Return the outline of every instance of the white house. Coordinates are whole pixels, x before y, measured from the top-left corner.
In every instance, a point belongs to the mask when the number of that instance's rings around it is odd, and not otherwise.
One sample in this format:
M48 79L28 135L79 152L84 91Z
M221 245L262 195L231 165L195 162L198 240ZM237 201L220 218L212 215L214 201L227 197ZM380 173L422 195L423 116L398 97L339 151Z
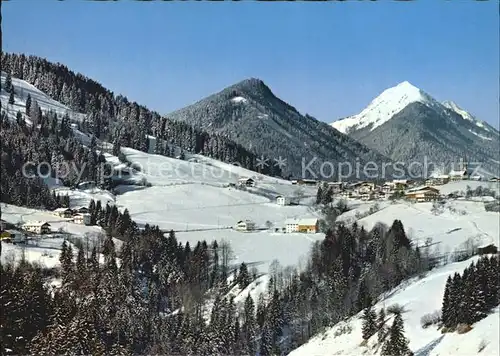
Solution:
M304 218L298 219L294 218L290 218L285 220L285 232L288 233L300 232L305 233L317 233L319 229L319 220L316 218Z
M50 224L46 222L42 221L29 221L24 224L23 227L24 230L30 232L37 234L45 234L50 233Z
M236 225L236 230L239 231L250 231L255 230L255 224L253 221L249 220L240 220L242 221L238 221Z
M68 208L58 208L53 211L52 212L53 215L60 217L66 218L70 218L72 215L72 210Z
M83 214L79 214L75 215L73 219L74 223L84 225L90 225L91 221L91 215L88 213L81 213Z
M466 169L462 170L457 170L459 171L451 170L449 173L449 177L451 181L467 180L468 178L468 173Z
M290 204L290 200L287 197L280 195L276 197L276 203L281 206L289 205Z
M285 220L285 232L288 233L298 232L299 226L299 219L291 218Z

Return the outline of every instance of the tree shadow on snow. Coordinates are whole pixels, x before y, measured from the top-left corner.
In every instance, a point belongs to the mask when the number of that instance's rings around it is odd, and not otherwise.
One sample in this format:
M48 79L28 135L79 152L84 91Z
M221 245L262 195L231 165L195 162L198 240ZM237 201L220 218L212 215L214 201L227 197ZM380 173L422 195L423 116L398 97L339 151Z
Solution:
M414 356L426 356L430 355L430 352L441 342L445 335L441 335L440 337L436 339L431 342L414 353Z

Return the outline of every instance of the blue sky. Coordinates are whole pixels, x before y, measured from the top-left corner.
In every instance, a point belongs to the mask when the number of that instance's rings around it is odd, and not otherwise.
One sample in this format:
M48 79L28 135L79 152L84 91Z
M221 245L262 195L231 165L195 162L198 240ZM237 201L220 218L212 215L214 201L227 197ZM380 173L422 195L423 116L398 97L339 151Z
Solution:
M61 63L98 81L108 88L164 114L192 103L231 84L249 77L258 77L268 84L275 94L301 111L328 122L359 112L376 96L385 89L407 79L439 100L453 100L480 118L498 127L499 107L499 19L497 2L419 0L412 2L379 1L375 2L359 1L318 3L196 2L122 2L46 1L11 1L2 3L3 51L38 55Z

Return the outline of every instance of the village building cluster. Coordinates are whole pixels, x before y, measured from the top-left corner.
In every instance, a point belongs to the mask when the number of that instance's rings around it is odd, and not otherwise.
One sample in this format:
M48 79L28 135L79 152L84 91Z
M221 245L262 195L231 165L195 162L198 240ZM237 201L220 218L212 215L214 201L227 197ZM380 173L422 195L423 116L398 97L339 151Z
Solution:
M84 225L90 225L91 221L91 217L89 213L89 209L86 207L78 207L73 209L67 208L59 208L52 211L52 214L58 217L72 220L74 223Z
M4 242L19 243L25 243L29 235L46 235L52 232L50 223L47 221L28 221L23 223L19 228L20 230L6 228L10 225L4 220L0 220L0 240ZM52 215L62 218L67 219L67 221L82 225L91 225L91 217L87 207L78 207L73 209L67 208L59 208L52 211Z

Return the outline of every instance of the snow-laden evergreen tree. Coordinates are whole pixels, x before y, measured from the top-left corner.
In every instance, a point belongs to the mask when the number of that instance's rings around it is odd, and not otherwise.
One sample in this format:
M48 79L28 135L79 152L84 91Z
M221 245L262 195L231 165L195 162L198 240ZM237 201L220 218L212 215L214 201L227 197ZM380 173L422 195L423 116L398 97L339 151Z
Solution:
M9 93L13 92L12 91L12 86L13 86L11 73L9 72L7 72L6 78L3 86L5 91Z
M381 308L377 317L376 326L377 324L377 331L378 329L377 335L378 343L381 344L386 339L387 333L386 319L385 308Z
M255 309L253 299L249 293L245 300L243 313L242 336L244 348L244 352L249 355L254 355L256 351L256 345L257 325L255 317Z
M371 306L367 308L364 311L362 319L363 320L362 327L362 336L364 340L367 340L377 332L377 316L375 312L372 308Z
M404 324L401 313L395 313L393 323L389 331L389 334L382 348L381 353L382 356L407 356L412 355L412 353L408 346L408 341L404 335Z
M452 308L456 308L452 303L452 298L451 294L452 290L452 283L453 283L451 275L447 279L443 299L441 313L442 322L445 327L452 327L454 323L452 313Z
M15 92L11 91L9 96L8 103L9 105L13 105L15 101L14 93Z
M239 273L238 274L237 281L241 290L245 289L250 283L250 278L247 266L244 262L240 265Z

